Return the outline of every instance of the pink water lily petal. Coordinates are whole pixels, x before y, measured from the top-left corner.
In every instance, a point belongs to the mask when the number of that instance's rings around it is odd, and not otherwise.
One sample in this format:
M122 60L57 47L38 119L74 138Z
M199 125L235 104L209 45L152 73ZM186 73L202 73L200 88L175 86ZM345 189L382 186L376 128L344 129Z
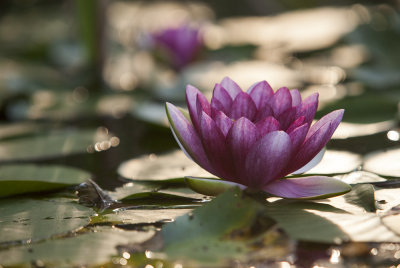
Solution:
M302 116L300 117L299 117L290 125L286 131L288 134L292 132L293 130L302 125L305 123L305 118L306 117Z
M254 122L258 122L258 121L262 120L267 117L275 115L274 114L273 109L268 105L270 104L264 104L257 112L256 116L255 114Z
M219 84L216 84L213 91L213 96L211 101L211 105L213 106L213 102L218 102L222 105L224 113L228 115L230 111L232 103L233 103L233 99L230 95L226 89Z
M273 94L273 90L269 84L265 81L261 81L256 83L249 88L247 92L249 94L256 105L257 109L259 109L268 103L268 102L270 98Z
M339 109L341 110L336 110L328 114L323 117L318 121L312 125L307 135L306 139L307 139L313 135L317 130L323 126L328 123L331 123L332 125L330 132L333 134L343 117L344 111L343 109Z
M297 111L296 107L292 107L283 112L278 116L276 117L280 124L281 130L282 130L286 131L291 124L295 121L296 117L296 113Z
M300 177L296 178L280 179L272 182L264 187L264 191L280 197L298 199L320 199L340 195L348 192L351 190L351 186L345 183L338 179L330 177L322 176L312 176L308 177Z
M178 143L185 153L189 155L191 159L198 163L202 167L211 173L214 173L214 169L212 167L204 150L203 146L199 137L190 121L185 117L177 107L169 103L166 103L166 110L169 122L172 129L175 137Z
M291 173L305 165L315 157L326 144L329 140L331 136L331 129L332 127L330 123L326 123L326 124L317 130L311 137L307 137L303 143L298 150L296 155L292 158L291 163L289 166L289 173Z
M234 163L234 167L233 167L236 171L240 178L246 178L245 161L247 155L250 147L256 142L257 138L257 128L249 119L242 117L234 123L227 136L227 143L229 147L233 157Z
M297 107L301 105L302 101L301 95L299 91L296 89L292 89L294 90L290 90L290 92L292 99L292 107Z
M235 120L239 119L241 117L245 117L249 119L249 120L253 120L254 116L256 115L257 109L255 104L251 98L248 94L244 92L240 92L236 97L233 102L230 117Z
M222 111L218 111L216 114L215 118L214 120L216 124L220 129L224 135L226 137L233 124L233 123L232 119L226 116Z
M225 136L213 120L207 114L203 112L200 119L201 139L203 143L206 154L209 160L211 165L215 171L214 175L215 175L223 179L234 181L236 180L236 176L234 176L234 170L232 169L233 163L232 157L228 148L225 142Z
M292 107L292 100L290 92L288 88L284 87L280 88L280 90L279 88L271 98L270 105L272 108L274 112L275 117L279 116L282 113Z
M191 119L192 122L196 129L197 130L199 129L198 114L198 110L200 109L204 111L208 114L210 114L211 110L210 105L206 97L196 88L190 85L189 84L186 88L186 99L189 112Z
M303 143L307 134L308 130L308 124L306 123L296 128L292 131L289 134L292 144L292 152L295 153Z
M256 123L257 133L257 139L259 139L271 132L274 131L280 130L280 126L278 121L273 117L271 116L269 116Z
M221 111L225 114L228 115L230 114L230 110L225 109L224 105L217 99L212 99L211 104L211 116L214 120L219 111ZM200 118L200 115L199 116Z
M285 167L290 159L291 149L291 141L289 136L283 131L274 131L267 134L255 143L249 150L245 163L245 168L248 182L248 186L258 188L268 183L275 178Z
M318 93L315 93L311 95L304 100L303 101L301 105L301 108L297 116L305 116L305 122L311 123L315 115L318 105L318 97L319 97Z
M228 92L232 99L235 99L237 95L241 92L242 92L242 90L238 85L238 84L228 77L224 77L220 84L221 84L222 87L226 89L227 93Z

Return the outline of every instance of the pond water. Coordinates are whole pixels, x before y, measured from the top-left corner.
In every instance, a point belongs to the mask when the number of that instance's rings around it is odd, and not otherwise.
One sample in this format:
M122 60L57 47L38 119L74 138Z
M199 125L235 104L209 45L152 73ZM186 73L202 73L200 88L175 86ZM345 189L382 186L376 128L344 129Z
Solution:
M298 5L289 1L256 1L226 10L224 6L206 2L188 2L92 1L64 1L59 5L46 1L5 1L0 4L0 191L0 267L292 267L396 267L400 261L400 229L398 224L400 200L400 127L398 122L400 93L399 66L400 15L398 7L386 3L364 5L343 1L335 6ZM228 75L245 90L258 81L267 80L274 90L284 86L298 88L304 98L316 92L320 93L317 119L336 109L346 109L343 121L328 144L322 162L305 173L335 177L351 185L352 191L341 196L317 200L286 200L263 193L233 188L216 197L200 194L188 187L186 176L214 177L185 156L172 135L165 112L165 101L185 107L185 86L192 83L211 99L213 86ZM184 23L199 29L203 43L188 62L174 62L165 49L155 46L150 34L159 33L168 26L173 28ZM97 16L102 23L95 24L92 19ZM100 34L96 35L95 27L100 27Z

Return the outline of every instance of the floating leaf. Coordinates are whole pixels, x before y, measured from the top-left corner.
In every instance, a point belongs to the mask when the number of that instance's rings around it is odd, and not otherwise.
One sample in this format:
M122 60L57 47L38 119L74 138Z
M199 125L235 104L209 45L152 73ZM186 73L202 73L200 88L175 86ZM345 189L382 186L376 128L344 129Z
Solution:
M83 153L87 151L88 146L95 144L95 136L96 132L91 130L66 130L62 132L58 131L26 138L15 139L11 141L6 141L0 142L0 161L15 161L20 160L43 159L59 156L63 156L71 154Z
M94 212L93 210L75 203L68 202L27 199L6 199L0 201L0 231L1 235L0 239L0 243L15 243L32 242L52 237L56 235L62 235L80 229L89 223L89 218ZM1 256L0 260L5 260Z
M396 148L394 149L390 149L386 151L375 152L365 156L364 169L368 171L373 172L380 175L387 176L400 177L400 168L399 164L400 156L400 148Z
M374 188L372 185L368 184L363 184L361 185L357 185L352 188L352 191L344 196L345 200L349 203L359 206L363 208L368 212L375 212L376 210L375 200L374 193Z
M87 172L76 168L61 166L41 166L30 164L23 164L21 165L6 165L0 166L0 197L2 197L19 194L26 193L56 190L69 186L79 184L90 178L92 176Z
M319 163L313 168L306 173L313 174L331 174L346 173L352 171L356 169L361 165L362 161L361 156L357 154L349 152L343 151L327 150L324 155L321 162Z
M3 265L13 265L28 264L39 260L47 266L56 267L70 267L92 265L100 265L111 260L111 256L118 254L117 245L132 243L140 243L145 241L155 234L152 232L122 231L118 229L104 228L96 228L94 232L89 232L71 237L45 241L42 243L9 248L0 252L0 259Z
M165 245L165 251L170 258L185 259L195 259L207 263L211 263L215 264L224 259L233 258L238 259L247 251L246 242L239 240L235 240L235 234L241 233L242 235L249 231L256 218L257 213L260 211L261 205L252 199L244 197L242 193L237 189L231 189L220 195L205 205L194 210L192 214L183 216L178 218L174 222L166 224L161 231L162 233Z
M185 156L185 154L180 150L175 150L175 151L159 156L152 154L127 161L121 164L118 169L118 173L123 177L136 180L162 180L170 178L176 178L188 176L205 177L211 177L212 175L207 172Z

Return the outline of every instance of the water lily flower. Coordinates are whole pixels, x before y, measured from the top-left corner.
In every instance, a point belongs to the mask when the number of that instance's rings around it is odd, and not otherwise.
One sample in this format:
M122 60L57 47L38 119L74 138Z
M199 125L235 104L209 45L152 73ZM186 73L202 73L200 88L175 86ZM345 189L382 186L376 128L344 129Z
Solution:
M165 29L153 35L153 40L156 46L162 50L166 55L167 59L175 69L179 70L194 60L203 45L203 40L200 34L199 29L190 27L186 25L177 27Z
M302 173L316 165L322 158L325 146L330 139L342 119L344 110L336 110L326 115L312 125L318 104L318 94L316 93L303 100L298 90L282 87L275 92L265 80L254 84L245 93L231 78L225 77L220 83L215 85L211 102L195 87L188 85L186 89L186 98L188 109L188 113L170 103L166 103L166 110L172 132L181 148L186 154L190 158L203 168L223 180L208 180L211 184L203 186L213 194L218 194L222 181L229 185L236 185L264 191L274 195L286 198L322 198L342 194L351 190L350 186L338 179L325 176L312 176L284 177L290 174ZM195 189L199 181L192 181Z

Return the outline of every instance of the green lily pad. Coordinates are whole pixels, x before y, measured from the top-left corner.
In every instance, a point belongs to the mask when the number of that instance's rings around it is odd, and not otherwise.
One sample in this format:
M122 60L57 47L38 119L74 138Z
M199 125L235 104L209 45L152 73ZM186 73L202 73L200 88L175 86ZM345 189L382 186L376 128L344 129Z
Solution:
M396 117L397 111L397 100L386 97L379 94L365 94L357 96L350 96L339 100L331 104L325 106L324 108L317 112L316 117L319 118L333 110L340 109L345 109L343 120L345 122L366 124L373 123L381 122L385 121L392 120Z
M113 213L104 213L94 217L92 217L91 223L96 224L100 223L102 224L106 223L121 224L153 224L159 222L169 222L173 220L178 217L188 213L192 211L192 209L167 209L118 209L113 211Z
M33 242L49 238L55 236L63 235L80 229L89 223L90 216L94 214L93 210L75 203L69 202L63 202L55 200L50 200L18 199L6 199L0 201L0 213L1 217L0 224L0 233L2 234L0 238L0 243L22 243ZM2 261L5 258L0 258Z
M93 130L66 130L62 131L56 131L41 135L25 138L15 139L8 141L4 141L0 142L0 161L15 161L28 160L45 159L53 157L62 156L87 152L89 146L93 146L97 142L108 141L108 136L100 134Z
M140 243L145 241L154 235L154 232L122 231L118 229L104 228L96 228L93 232L89 232L71 237L46 241L42 243L14 247L0 251L0 260L2 260L2 265L10 266L15 265L28 264L39 260L47 266L52 267L70 267L92 265L100 265L106 262L110 261L111 257L118 254L117 245L132 243Z
M185 181L186 181L187 185L194 191L205 195L212 196L216 196L230 189L237 187L238 187L242 189L248 188L246 186L231 182L215 178L208 178L190 177L186 177Z
M124 177L135 180L163 180L171 178L176 178L188 176L205 177L209 177L213 176L192 161L180 150L176 150L169 153L161 155L157 155L151 154L123 162L118 168L118 174Z
M250 198L246 198L240 190L236 189L231 189L220 195L205 205L194 210L191 214L178 217L174 222L166 224L162 229L162 234L165 245L165 251L171 259L194 259L206 263L212 263L215 265L222 260L233 259L241 259L249 249L246 240L235 239L235 234L242 234L242 231L249 230L254 222L258 213L262 207L259 203Z
M69 186L79 184L91 178L91 175L87 172L76 168L61 166L41 166L30 164L24 164L22 165L8 165L0 166L0 197L2 197L19 194L26 193L56 190Z

